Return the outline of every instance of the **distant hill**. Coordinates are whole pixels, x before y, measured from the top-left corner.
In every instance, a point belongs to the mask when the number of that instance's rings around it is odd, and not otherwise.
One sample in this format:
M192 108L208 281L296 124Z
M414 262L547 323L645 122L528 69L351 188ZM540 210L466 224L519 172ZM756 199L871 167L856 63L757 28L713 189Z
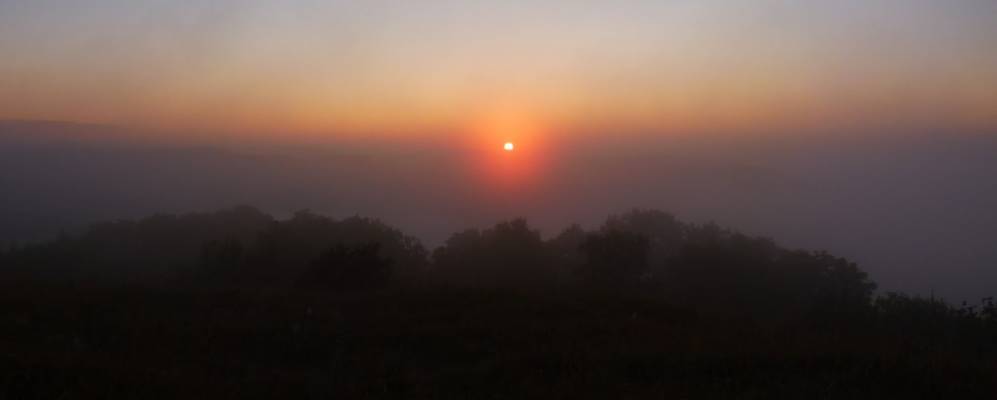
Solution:
M52 144L57 141L87 141L98 140L121 139L126 136L126 130L111 125L57 121L27 120L0 120L0 141L7 145L14 144Z

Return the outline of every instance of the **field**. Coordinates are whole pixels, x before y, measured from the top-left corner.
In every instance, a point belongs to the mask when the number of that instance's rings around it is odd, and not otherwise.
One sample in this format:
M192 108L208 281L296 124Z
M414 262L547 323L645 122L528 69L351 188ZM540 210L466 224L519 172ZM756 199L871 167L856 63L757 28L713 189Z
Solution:
M184 289L176 288L18 286L3 289L0 302L0 398L23 399L134 398L704 398L808 398L994 398L997 378L994 337L967 337L968 332L925 328L920 332L871 318L844 324L814 319L768 320L675 307L650 295L564 291L530 292L439 289L385 289L381 291L332 294L313 292Z

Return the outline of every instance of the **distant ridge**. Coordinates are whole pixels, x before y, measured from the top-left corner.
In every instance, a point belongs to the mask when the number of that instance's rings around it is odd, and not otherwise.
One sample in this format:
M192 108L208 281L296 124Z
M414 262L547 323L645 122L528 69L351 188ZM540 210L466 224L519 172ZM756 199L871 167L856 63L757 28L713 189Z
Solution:
M121 127L105 124L50 120L6 119L8 120L0 120L0 138L32 142L52 140L104 139L121 139L127 134Z
M110 124L71 121L55 120L14 119L0 119L0 128L4 129L11 128L57 129L91 129L95 128L104 129L120 129Z

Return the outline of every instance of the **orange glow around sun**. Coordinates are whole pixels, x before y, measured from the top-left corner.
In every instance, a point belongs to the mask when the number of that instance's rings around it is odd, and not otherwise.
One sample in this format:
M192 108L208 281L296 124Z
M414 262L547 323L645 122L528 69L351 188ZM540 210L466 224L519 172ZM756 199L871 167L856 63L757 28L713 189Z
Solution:
M551 155L549 146L545 146L545 139L550 134L539 119L530 117L524 114L506 112L488 114L471 122L466 130L467 137L466 148L469 166L475 171L475 181L497 194L521 194L538 185L542 180Z

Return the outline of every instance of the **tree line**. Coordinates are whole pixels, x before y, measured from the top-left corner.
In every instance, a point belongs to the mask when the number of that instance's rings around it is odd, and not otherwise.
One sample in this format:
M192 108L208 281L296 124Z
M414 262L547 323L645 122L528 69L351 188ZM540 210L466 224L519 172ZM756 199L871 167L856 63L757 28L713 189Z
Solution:
M1 272L10 279L53 280L79 282L149 282L204 286L266 287L330 291L370 290L395 285L411 285L487 289L630 291L662 296L676 303L741 312L761 310L776 315L819 312L823 315L863 313L875 308L902 309L906 303L925 309L922 299L893 294L874 298L876 284L853 262L826 252L786 249L768 238L751 236L713 224L688 224L663 211L637 209L608 217L598 229L586 230L575 224L546 240L523 219L506 220L486 229L470 229L452 234L443 245L429 252L419 240L376 219L356 217L336 219L303 210L282 221L251 207L242 206L215 212L178 215L157 215L135 221L117 221L95 224L79 235L64 235L52 241L8 248L0 251ZM981 304L956 308L945 305L951 313L995 320L994 304L986 299Z

